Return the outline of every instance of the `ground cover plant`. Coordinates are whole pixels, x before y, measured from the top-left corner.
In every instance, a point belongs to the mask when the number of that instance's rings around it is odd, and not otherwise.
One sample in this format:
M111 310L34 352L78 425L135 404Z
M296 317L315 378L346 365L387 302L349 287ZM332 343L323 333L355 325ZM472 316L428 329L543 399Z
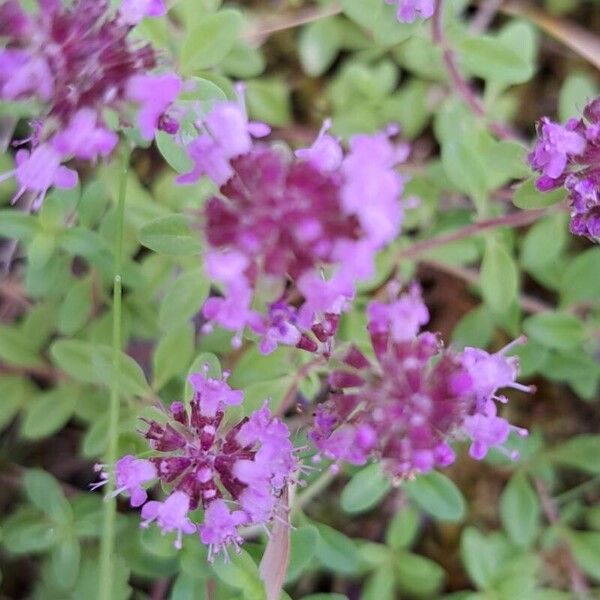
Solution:
M600 6L592 0L442 0L0 0L0 477L2 598L227 600L444 598L479 600L554 600L600 596L600 446L598 396L600 366Z

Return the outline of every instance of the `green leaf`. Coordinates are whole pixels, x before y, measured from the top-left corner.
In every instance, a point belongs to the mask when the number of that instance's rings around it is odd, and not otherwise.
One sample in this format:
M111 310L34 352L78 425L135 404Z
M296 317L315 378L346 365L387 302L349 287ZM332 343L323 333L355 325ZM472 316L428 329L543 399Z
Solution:
M159 324L162 329L169 329L187 321L199 311L208 295L211 286L202 269L193 269L185 272L181 275L170 285L161 303L159 314Z
M582 434L551 450L548 455L551 460L557 464L578 469L594 475L600 475L600 462L598 458L600 455L600 435L588 435Z
M570 531L568 535L569 544L577 562L584 571L591 577L600 582L600 533L596 532L590 532Z
M401 589L412 596L421 597L428 597L433 596L441 589L445 576L445 572L443 568L430 559L416 554L406 552L402 552L396 556L395 564L396 568L395 572L398 584Z
M258 572L258 568L251 557L246 551L242 550L239 554L237 553L233 554L230 561L226 563L220 558L216 560L213 565L213 570L222 582L231 587L244 591L244 597L249 599L266 600L266 593Z
M518 284L518 270L514 260L502 244L491 238L487 238L485 251L481 266L480 278L482 295L487 306L495 313L501 314L505 313L517 298Z
M72 517L72 511L57 481L49 474L44 471L37 469L31 469L26 471L23 477L24 490L31 503L51 518L61 522L69 521Z
M529 179L524 183L517 187L513 199L513 204L519 208L528 210L544 208L555 204L566 199L566 191L562 188L547 192L541 192L536 189L534 179Z
M31 239L39 229L36 219L31 215L25 214L15 209L4 209L0 211L0 237L13 238L22 241L27 241Z
M395 592L395 575L392 566L388 564L383 564L366 580L363 591L361 595L361 600L392 600L396 597Z
M376 463L365 467L355 474L347 484L342 492L340 501L342 509L346 512L351 514L364 512L376 506L391 488L391 483L390 478L383 473L381 469L381 465Z
M85 325L90 315L92 308L92 292L93 282L91 277L87 277L74 283L69 288L60 309L58 319L58 329L63 335L72 336Z
M529 270L533 270L541 268L555 261L565 248L568 239L567 234L567 228L563 214L554 214L548 216L541 220L531 227L524 238L520 256L520 260L525 269Z
M189 226L186 217L180 214L176 214L159 218L142 227L139 237L140 243L154 251L163 254L179 256L199 254L202 248L199 234L194 233Z
M485 536L479 531L473 527L468 527L463 530L460 545L460 552L462 560L470 577L479 589L486 590L494 587L497 576L502 566L502 562L514 552L511 547L502 536Z
M44 367L45 365L36 350L30 346L29 340L24 338L21 332L15 327L4 325L0 325L0 358L7 363L18 366L37 367Z
M185 573L180 573L176 578L170 593L169 600L206 600L206 586L203 580L193 577Z
M189 157L184 147L173 140L173 136L163 131L156 132L155 140L157 147L163 157L172 168L178 173L182 173L190 171L193 167L193 162Z
M323 566L330 570L344 574L352 575L358 572L360 568L360 557L352 540L340 532L326 525L319 523L315 523L319 533L319 537L316 547L316 555Z
M193 354L194 346L194 338L195 332L192 323L185 323L169 331L160 340L153 354L153 389L159 390L173 377L186 371Z
M80 563L81 550L78 539L72 538L62 539L60 543L53 547L51 554L51 564L54 575L64 588L67 589L73 586L78 576Z
M420 517L419 512L413 507L409 505L398 511L391 521L386 532L386 544L395 550L399 550L409 548L414 542L418 534L420 523Z
M58 340L50 347L50 353L55 364L75 379L87 383L95 383L100 385L109 386L113 376L112 357L113 351L110 347L77 340ZM121 352L121 364L120 373L122 394L130 395L146 396L149 392L149 388L142 370L138 363L132 358Z
M291 122L290 88L283 80L273 78L269 79L263 79L257 80L252 80L247 82L247 92L246 96L249 114L255 119L266 122L274 126L285 126Z
M537 494L531 485L527 477L521 472L517 472L512 476L503 492L500 501L500 517L504 528L513 542L519 546L528 547L532 545L539 531L540 523L540 506Z
M435 471L417 477L414 481L405 484L406 494L424 510L438 519L445 521L460 521L465 515L465 501L460 491L452 481L444 475Z
M526 319L523 323L523 327L528 336L533 340L546 347L559 350L567 350L581 346L586 336L586 331L582 322L575 316L567 313L553 312L547 312L534 315Z
M317 542L319 535L317 528L311 525L306 525L292 530L290 537L290 558L286 578L286 582L291 582L299 577L310 563L315 555Z
M27 439L34 440L49 436L58 431L65 425L72 415L77 401L77 390L63 387L58 387L43 394L27 406L21 426L21 434Z
M311 594L307 596L303 596L300 600L348 600L348 597L346 595L334 593L319 593L317 594Z
M228 9L200 17L189 28L182 46L180 59L181 71L183 75L190 75L200 70L209 68L221 62L228 54L236 40L242 23L242 17L238 11Z
M36 389L27 378L8 375L3 375L0 379L0 430L8 425L17 413L21 407L25 405L29 398L34 395Z
M532 71L530 63L518 46L510 47L501 40L490 36L481 36L462 40L459 44L462 62L471 73L482 78L501 83L516 83L528 80Z
M491 340L494 332L494 323L489 312L483 304L478 307L466 313L457 324L452 334L452 341L455 346L462 349L466 346L480 347L484 348L487 347Z
M577 256L571 261L564 272L562 273L560 290L562 299L568 303L572 303L590 300L597 300L600 296L600 278L598 275L600 272L600 248L589 248Z
M304 27L301 32L298 43L298 49L300 56L300 61L305 72L312 77L323 75L334 62L340 50L341 40L341 30L339 24L339 20L335 17L329 17L331 18L321 19Z
M584 73L571 73L564 82L560 91L558 112L560 121L565 122L569 119L574 117L579 118L586 104L595 98L598 94L598 87L593 79Z
M2 526L2 545L12 554L18 555L25 554L41 554L45 552L59 541L59 531L55 524L48 521L41 516L38 511L28 506L20 508L4 520Z

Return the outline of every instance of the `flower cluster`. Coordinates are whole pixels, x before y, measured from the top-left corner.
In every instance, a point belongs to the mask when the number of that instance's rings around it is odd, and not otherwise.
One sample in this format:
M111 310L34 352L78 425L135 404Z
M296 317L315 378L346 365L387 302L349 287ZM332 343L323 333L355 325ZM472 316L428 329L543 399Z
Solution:
M106 109L114 109L121 115L128 102L141 103L140 126L145 137L152 137L163 113L179 91L180 83L176 75L151 76L146 73L157 65L156 53L149 45L129 41L128 33L143 16L158 16L166 12L162 0L125 0L117 13L110 13L110 0L77 0L66 8L59 0L39 0L38 14L31 14L24 11L17 0L5 0L0 6L0 36L7 37L7 46L0 51L0 99L5 101L28 100L40 105L40 111L32 126L32 136L23 142L30 142L30 150L20 149L16 156L16 169L2 177L15 176L19 187L15 200L27 191L34 195L34 208L40 205L49 187L69 188L77 183L77 173L61 164L74 158L89 161L108 156L117 145L118 137L104 122Z
M205 174L219 187L220 195L209 198L204 210L204 229L209 248L205 265L211 278L222 285L223 297L211 298L204 307L204 315L210 321L237 332L235 339L239 344L242 330L247 326L263 337L262 350L267 353L281 343L316 349L334 333L337 316L354 294L356 281L372 275L375 253L398 234L402 218L402 206L400 202L404 180L393 168L407 157L410 148L405 144L395 144L389 139L397 130L371 135L358 135L350 139L348 153L344 152L338 140L327 133L327 122L312 146L292 153L280 145L254 141L270 133L268 127L260 123L248 122L242 103L226 102L216 105L202 121L197 123L201 133L186 147L195 167L179 179L181 183L192 183ZM277 290L265 315L251 309L257 287ZM285 293L289 277L304 299L299 309L292 305Z
M428 19L433 15L435 7L434 0L385 0L386 4L397 5L397 17L400 22L407 23L413 23L417 18Z
M506 352L512 345L493 355L474 347L458 352L443 348L437 336L428 332L418 333L419 327L428 321L428 312L421 300L418 288L413 287L409 293L388 304L373 301L368 308L369 322L368 327L376 363L371 362L357 347L352 347L343 358L343 367L330 374L329 382L333 391L329 399L318 406L310 437L323 456L336 461L360 465L371 459L382 460L385 469L392 476L402 478L451 464L456 458L449 442L464 439L471 440L470 456L481 460L491 447L502 448L512 430L526 436L526 430L514 427L496 413L496 401L506 402L506 397L498 395L498 389L510 387L524 391L531 389L516 382L518 363L516 357L507 357Z
M571 209L571 221L570 228L573 234L585 236L593 240L600 240L600 97L585 106L582 119L572 118L563 126L544 118L540 122L538 134L539 138L529 157L530 165L542 174L537 181L537 186L540 191L548 191L563 186L568 190Z
M201 541L209 547L209 560L222 551L226 556L229 543L237 547L243 542L237 528L249 525L266 524L277 517L277 500L297 470L297 463L287 427L282 421L272 416L267 404L233 426L225 426L224 419L226 407L242 404L243 393L230 388L224 379L210 378L205 371L189 376L196 393L188 410L182 402L174 402L164 422L149 420L144 435L155 456L147 460L126 456L117 462L115 472L117 493L128 492L132 506L141 506L142 527L156 521L163 533L177 532L176 546L180 548L182 535L199 532ZM148 501L142 485L158 478L171 492L164 502ZM198 527L189 519L189 512L199 507L204 508L204 522Z

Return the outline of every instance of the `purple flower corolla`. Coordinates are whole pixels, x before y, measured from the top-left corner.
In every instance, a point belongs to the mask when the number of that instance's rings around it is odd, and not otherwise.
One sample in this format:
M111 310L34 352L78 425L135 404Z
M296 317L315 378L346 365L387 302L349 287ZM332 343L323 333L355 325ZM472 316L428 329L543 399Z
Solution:
M119 10L119 15L121 22L131 26L138 24L144 17L160 17L166 15L166 7L163 0L123 0Z
M224 379L218 379L207 377L208 368L205 368L204 373L193 373L188 378L189 383L193 386L197 404L200 414L207 417L214 417L219 409L228 406L232 406L241 404L243 400L243 392L239 390L233 390L226 382L227 374L224 374Z
M571 218L570 229L573 234L585 236L594 241L600 240L600 97L588 103L584 110L582 119L570 119L564 127L546 118L542 118L538 133L539 138L528 159L532 167L541 174L536 183L538 190L545 192L564 186L568 193L571 210Z
M204 509L204 522L200 527L200 538L209 548L209 560L222 551L227 558L227 546L232 543L237 550L242 541L237 528L242 525L266 525L276 517L276 501L288 482L295 481L298 463L287 426L271 414L267 403L234 425L228 424L225 414L229 406L239 405L244 397L241 391L231 389L224 379L210 378L206 369L189 377L195 392L189 408L180 402L173 402L168 413L159 420L145 420L147 428L144 434L153 453L150 462L163 486L170 490L171 494L164 503L148 502L142 509L143 527L155 520L164 532L178 531L176 546L180 547L182 534L195 532L187 514L201 505ZM133 469L132 457L124 457L121 471L126 484L138 494L136 485L143 476Z
M494 447L504 451L503 446L511 430L525 436L527 431L512 426L496 415L496 400L506 402L505 397L496 396L500 387L510 387L529 392L531 388L514 382L519 368L516 358L503 356L512 344L494 355L471 347L460 353L444 348L436 336L428 332L418 333L419 326L427 321L428 313L421 300L418 286L412 286L410 292L387 304L373 302L368 308L368 329L377 364L373 364L354 346L342 359L342 367L329 375L329 383L333 391L328 400L317 407L314 425L309 436L322 455L335 461L361 465L372 459L381 460L385 470L394 477L404 478L439 467L446 467L454 461L455 455L449 443L455 440L472 439L472 457L483 458L489 448Z
M131 78L127 85L127 97L141 106L137 119L141 134L146 139L152 139L159 126L161 118L178 96L182 88L181 78L174 74L169 73L162 75L138 75Z
M551 122L548 118L543 118L541 122L539 137L538 141L529 159L534 169L539 170L548 178L557 179L562 175L567 165L568 158L581 155L585 151L586 142L585 137L576 130L579 121L572 119L564 126Z
M140 507L147 499L147 493L141 485L157 478L157 473L156 468L149 460L137 459L131 455L127 455L118 460L115 466L116 489L113 495L117 495L123 492L127 492L130 497L130 503L132 507Z
M421 327L429 321L429 312L422 299L421 291L418 285L413 284L408 293L400 296L397 300L387 303L376 301L369 303L367 310L369 322L369 330L373 332L384 332L389 331L392 339L396 342L408 341L416 336Z
M402 206L400 202L404 181L394 168L408 156L409 146L395 143L390 138L398 133L396 127L384 133L352 137L346 155L339 141L327 133L330 123L326 121L314 144L291 155L279 146L254 140L269 132L265 125L249 122L241 101L218 103L197 125L201 134L186 147L195 166L179 178L179 183L192 183L205 174L220 188L219 193L206 202L204 210L204 229L209 248L205 264L209 275L220 284L223 296L209 298L202 313L210 321L236 332L232 342L239 345L246 325L262 338L260 348L265 353L272 352L278 344L295 345L311 352L331 350L319 336L329 325L325 323L329 315L339 315L354 297L356 282L373 276L375 254L398 234L402 218ZM304 297L300 306L290 307L286 297L267 298L268 314L261 314L251 309L255 291L263 281L268 289L284 290L291 278Z
M174 491L164 502L154 501L148 501L142 508L141 514L142 520L141 527L147 527L155 520L160 527L163 535L172 532L176 532L176 538L174 545L177 549L181 549L182 545L182 535L194 533L197 531L197 527L191 522L187 516L190 506L190 501L188 496L184 492Z
M33 56L22 50L8 48L0 52L0 97L9 100L15 100L30 96L46 102L51 98L54 86L52 74L45 58Z
M399 21L405 23L413 23L417 18L428 19L433 16L435 7L434 0L385 0L386 4L397 5L397 9L396 13Z
M247 516L245 512L239 510L230 512L223 500L214 500L205 511L204 522L199 528L201 542L209 547L209 551L208 558L209 562L213 562L215 556L222 552L227 558L227 546L232 543L237 551L243 542L243 540L238 531L239 526L245 524L247 520Z

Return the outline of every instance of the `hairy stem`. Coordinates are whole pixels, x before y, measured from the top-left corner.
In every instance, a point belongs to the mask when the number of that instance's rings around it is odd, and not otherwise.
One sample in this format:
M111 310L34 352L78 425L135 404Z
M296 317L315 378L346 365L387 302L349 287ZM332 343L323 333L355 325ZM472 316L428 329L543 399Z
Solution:
M130 156L130 150L124 146L123 150L119 191L116 218L116 227L114 245L113 315L112 352L113 375L111 385L109 412L108 446L106 456L107 469L113 469L117 459L118 445L118 434L120 399L120 380L122 333L122 279L124 212ZM111 497L115 485L113 476L109 476L106 488L107 497L105 503L103 527L101 542L100 559L99 600L111 600L113 575L115 536L116 504L116 498Z

